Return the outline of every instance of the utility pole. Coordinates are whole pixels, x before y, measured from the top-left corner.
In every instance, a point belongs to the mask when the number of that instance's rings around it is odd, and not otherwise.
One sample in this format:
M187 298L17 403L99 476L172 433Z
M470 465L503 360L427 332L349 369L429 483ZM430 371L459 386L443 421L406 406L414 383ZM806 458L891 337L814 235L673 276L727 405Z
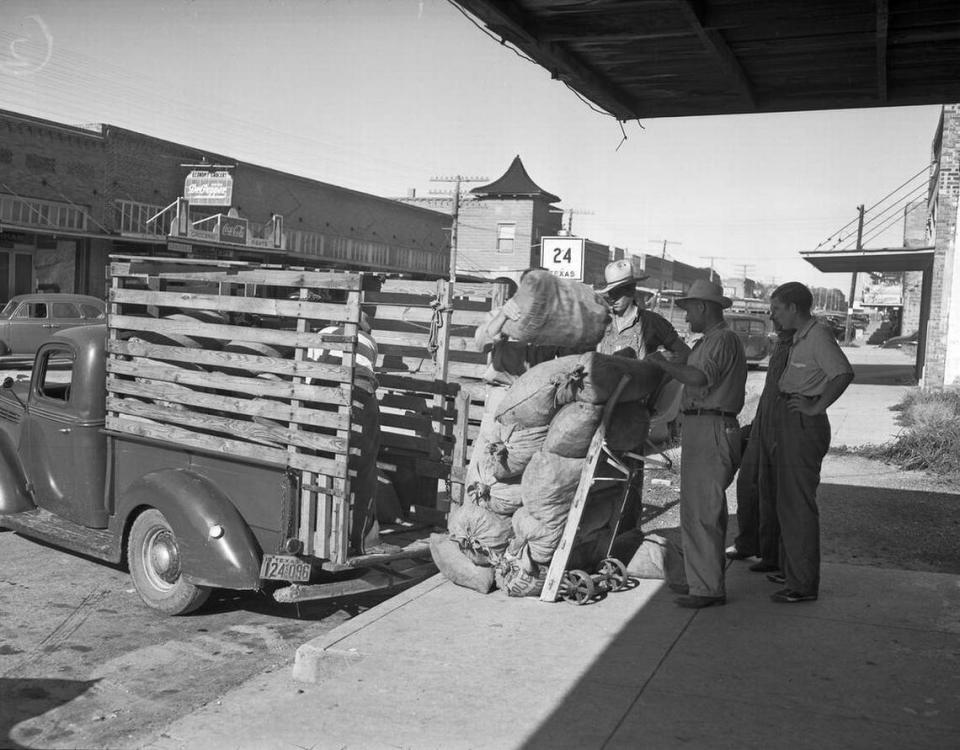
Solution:
M438 352L442 353L437 359L435 377L440 380L447 380L449 343L452 314L452 300L456 279L458 228L461 183L465 182L488 181L486 177L465 177L458 174L452 177L433 177L432 182L454 182L451 232L450 239L449 279L447 284L438 281L438 311L443 317L438 319ZM442 406L442 398L434 397L434 406ZM439 427L435 422L435 430Z
M856 290L857 272L853 271L852 273L850 291L847 308L847 314L845 324L845 331L844 338L845 342L850 343L852 339L852 317ZM858 252L862 250L862 241L864 222L864 205L862 204L857 207L858 213L858 223L856 249Z
M659 291L663 293L664 284L665 258L667 246L669 244L681 245L682 243L678 241L672 241L664 239L665 240L648 240L649 243L654 243L658 244L662 243L661 258L662 261L661 266L659 284Z
M710 281L713 282L716 271L715 270L714 261L718 259L722 259L722 256L700 256L701 259L706 259L710 261Z
M461 182L483 182L488 181L488 177L466 177L458 174L450 177L435 177L430 180L434 182L455 182L453 193L452 221L450 233L450 247L449 280L452 285L456 280L458 223L461 195Z
M572 229L572 223L574 214L587 215L593 215L594 211L574 209L565 209L566 221L566 225L565 230L568 235L573 236Z

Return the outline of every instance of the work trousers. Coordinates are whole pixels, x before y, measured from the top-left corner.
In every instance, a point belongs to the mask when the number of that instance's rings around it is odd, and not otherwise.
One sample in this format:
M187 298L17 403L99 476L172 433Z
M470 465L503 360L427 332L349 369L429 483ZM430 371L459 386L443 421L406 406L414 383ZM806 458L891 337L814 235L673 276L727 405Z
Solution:
M739 552L760 556L765 564L779 567L780 531L776 508L776 475L773 463L773 451L774 439L770 412L772 405L760 403L743 454L736 483L738 535L734 543Z
M355 554L362 554L365 536L372 526L375 515L378 477L376 464L380 445L380 421L379 402L375 396L358 387L354 389L351 447L359 449L355 454L352 450L348 460L352 501L350 527L350 544Z
M691 595L718 597L725 596L725 544L728 516L725 490L732 481L740 459L740 433L736 418L714 415L683 415L681 438L681 527L685 574Z
M780 561L787 588L805 595L817 595L820 581L820 540L819 511L816 500L822 462L829 448L831 430L827 415L808 416L788 410L786 399L779 398L773 411L774 444L773 450L776 484L776 508L781 532Z

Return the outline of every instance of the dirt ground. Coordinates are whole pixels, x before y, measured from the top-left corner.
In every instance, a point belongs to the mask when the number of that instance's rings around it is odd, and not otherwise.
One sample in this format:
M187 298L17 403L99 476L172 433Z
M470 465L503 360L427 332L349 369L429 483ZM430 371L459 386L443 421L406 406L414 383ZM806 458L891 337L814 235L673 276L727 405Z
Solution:
M960 490L955 483L924 472L906 472L884 463L847 454L831 453L825 458L823 477L818 495L821 518L821 552L823 561L922 571L960 574ZM679 475L676 471L648 470L644 482L644 531L679 527ZM731 512L728 540L737 536L735 483L728 491L728 506Z

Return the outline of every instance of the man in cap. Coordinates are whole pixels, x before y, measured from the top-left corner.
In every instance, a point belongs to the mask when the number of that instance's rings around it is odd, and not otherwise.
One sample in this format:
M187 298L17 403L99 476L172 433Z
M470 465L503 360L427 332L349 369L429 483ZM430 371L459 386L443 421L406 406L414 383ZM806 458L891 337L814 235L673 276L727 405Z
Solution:
M772 416L774 440L773 462L776 479L776 509L781 531L780 559L782 575L769 575L770 580L787 586L770 597L776 603L793 603L817 600L820 580L820 547L819 514L816 498L822 461L829 448L831 429L826 410L846 389L855 376L851 365L827 325L811 315L812 294L806 286L798 282L789 282L778 287L771 295L771 315L781 328L795 331L786 367L778 382L779 394Z
M690 351L675 329L665 318L645 308L648 295L637 289L637 283L649 277L636 275L630 259L619 259L608 264L604 271L606 284L597 290L604 298L611 310L611 320L597 349L599 353L626 355L641 359L662 347L670 351L680 360L685 360Z
M733 304L717 284L699 278L677 303L685 312L691 332L704 334L693 348L685 365L669 361L657 353L647 358L683 384L681 451L681 530L687 593L677 599L677 604L690 609L725 604L725 541L728 516L725 492L732 480L740 461L741 441L737 416L743 407L747 372L745 352L737 335L726 326L722 311Z

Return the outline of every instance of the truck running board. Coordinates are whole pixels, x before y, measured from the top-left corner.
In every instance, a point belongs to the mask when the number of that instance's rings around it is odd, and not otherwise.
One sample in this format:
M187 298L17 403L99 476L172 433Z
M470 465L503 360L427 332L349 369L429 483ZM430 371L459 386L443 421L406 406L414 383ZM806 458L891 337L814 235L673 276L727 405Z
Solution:
M78 553L113 563L120 562L120 553L114 534L107 530L88 528L53 514L41 508L18 513L0 516L0 527L8 528L30 538L36 539Z

